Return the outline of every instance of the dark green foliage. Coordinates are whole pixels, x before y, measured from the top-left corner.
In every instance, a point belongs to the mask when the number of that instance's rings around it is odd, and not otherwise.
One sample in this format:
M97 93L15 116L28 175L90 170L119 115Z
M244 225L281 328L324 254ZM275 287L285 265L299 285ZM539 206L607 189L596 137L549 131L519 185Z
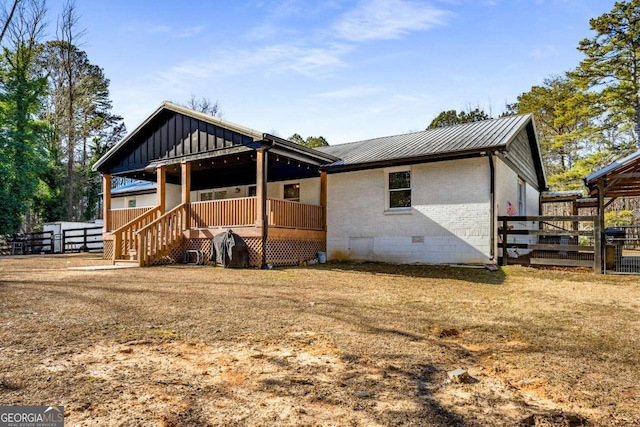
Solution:
M109 83L100 67L90 63L86 53L70 42L76 35L74 28L77 21L73 2L66 3L57 33L62 39L43 44L39 41L43 33L46 11L44 0L24 0L16 6L14 22L5 24L8 42L0 54L0 234L9 234L21 231L30 231L45 221L93 219L95 215L100 189L100 175L91 171L92 164L125 134L122 118L112 114L108 88Z
M474 110L469 109L467 112L463 111L458 112L455 110L449 110L441 112L430 124L427 129L432 129L456 125L460 124L476 122L489 119L492 119L488 114L476 107Z
M105 77L102 69L90 62L85 52L64 41L57 40L46 43L42 61L48 72L50 96L46 115L55 131L50 136L49 145L54 156L52 163L57 169L55 176L62 176L64 180L50 180L57 185L51 188L51 194L56 196L52 203L58 219L63 219L76 221L94 219L99 200L100 178L98 173L91 171L92 164L125 134L122 118L111 113L112 106L109 96L109 80Z
M586 151L595 144L599 143L601 134L593 119L601 114L601 109L594 102L592 94L580 90L571 79L560 76L552 76L544 80L542 86L534 86L528 91L518 96L517 101L507 107L510 114L520 114L533 113L542 154L549 182L556 189L577 189L582 187L581 176L585 176L585 163L580 161L586 155Z
M597 33L592 39L586 39L580 42L578 49L584 53L586 57L571 75L577 84L584 89L589 89L596 93L598 101L607 107L607 121L615 123L628 122L634 125L636 135L636 147L640 150L640 0L633 0L616 3L612 11L590 20L590 28Z
M47 123L34 119L39 111L46 91L46 79L36 65L34 59L39 52L39 47L33 43L21 42L16 46L14 51L4 48L0 63L0 117L1 121L0 138L0 234L9 234L18 232L23 222L23 216L31 206L35 195L41 190L40 173L45 165L46 152L42 147L47 128Z
M311 148L315 148L324 146L328 146L329 144L323 136L316 137L310 136L305 139L298 134L296 133L290 137L289 140L297 144L305 146Z

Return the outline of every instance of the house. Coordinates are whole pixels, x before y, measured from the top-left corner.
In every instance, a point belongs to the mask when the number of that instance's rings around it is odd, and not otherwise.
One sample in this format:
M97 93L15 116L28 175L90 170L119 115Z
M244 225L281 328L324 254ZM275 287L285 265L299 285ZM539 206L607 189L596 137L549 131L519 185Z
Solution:
M248 242L251 265L290 265L315 257L318 251L327 251L329 259L371 260L404 263L486 263L497 262L496 217L507 213L539 214L539 192L547 188L531 114L320 148L312 149L165 101L156 111L93 166L102 174L104 187L105 257L112 259L133 259L141 265L180 262L186 250L209 253L212 236L230 228ZM112 175L148 182L110 191Z
M539 193L546 189L546 181L532 115L520 115L321 148L325 152L341 159L324 167L327 174L327 247L329 259L371 260L398 263L491 263L497 261L496 219L498 215L539 215Z

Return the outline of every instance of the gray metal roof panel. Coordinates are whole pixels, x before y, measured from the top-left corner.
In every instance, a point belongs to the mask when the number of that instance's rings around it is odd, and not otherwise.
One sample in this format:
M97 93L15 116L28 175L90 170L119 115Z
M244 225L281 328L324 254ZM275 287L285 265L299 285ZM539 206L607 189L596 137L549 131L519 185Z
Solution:
M600 170L593 173L585 178L585 182L588 186L593 181L620 167L625 165L639 158L640 158L640 150L639 150L625 157L614 162Z
M137 180L130 183L115 188L111 190L111 194L114 195L125 193L137 192L148 191L155 191L157 184L153 181L141 181Z
M451 154L506 146L531 119L531 115L518 115L489 120L398 135L377 138L332 146L316 148L318 150L339 157L343 161L333 163L328 166L349 165L407 158L435 156L446 154Z

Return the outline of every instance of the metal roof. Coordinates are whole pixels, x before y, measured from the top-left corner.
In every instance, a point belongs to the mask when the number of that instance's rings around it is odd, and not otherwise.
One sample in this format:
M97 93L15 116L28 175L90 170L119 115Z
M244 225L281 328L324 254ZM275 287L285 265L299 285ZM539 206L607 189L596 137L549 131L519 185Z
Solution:
M316 148L318 150L343 159L328 165L328 168L351 165L381 162L397 159L404 159L430 157L437 157L449 154L453 155L492 149L499 149L507 146L526 125L532 121L532 114L527 114L500 118L404 134L377 138L332 146Z
M629 155L624 158L618 160L586 177L585 180L587 184L615 170L631 163L635 160L640 158L640 150Z
M111 195L117 195L125 193L139 193L148 191L149 192L155 192L157 183L153 181L144 181L138 180L133 182L120 186L111 190Z
M607 197L636 196L640 196L640 150L639 150L619 160L618 160L586 177L584 181L589 190L591 195L597 195L598 181L604 178L606 187L605 192Z

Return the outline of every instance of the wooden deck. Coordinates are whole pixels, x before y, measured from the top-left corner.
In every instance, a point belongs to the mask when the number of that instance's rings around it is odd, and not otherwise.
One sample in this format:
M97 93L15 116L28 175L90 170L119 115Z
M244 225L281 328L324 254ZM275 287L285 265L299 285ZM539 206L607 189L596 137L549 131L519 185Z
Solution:
M239 198L181 204L162 215L160 207L120 209L111 217L111 230L104 233L105 247L105 258L115 260L137 260L141 266L165 262L169 258L176 262L184 251L203 246L210 250L209 246L201 241L209 240L219 233L231 229L240 236L249 240L253 255L254 264L259 263L263 253L269 253L272 258L288 264L315 257L315 253L326 249L326 238L324 208L320 206L270 198L266 200L266 219L263 226L258 219L258 202L256 197Z

